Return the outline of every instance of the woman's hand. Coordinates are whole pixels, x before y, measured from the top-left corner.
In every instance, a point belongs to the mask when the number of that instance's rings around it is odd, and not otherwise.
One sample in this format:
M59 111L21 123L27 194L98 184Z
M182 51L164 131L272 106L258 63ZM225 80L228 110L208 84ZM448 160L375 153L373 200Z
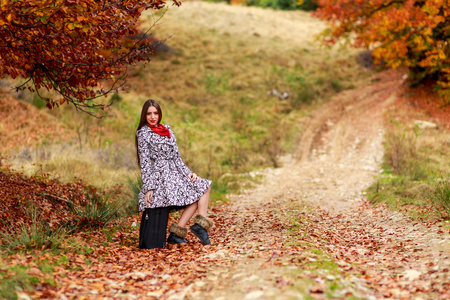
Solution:
M153 190L149 190L145 195L145 203L146 207L149 207L152 203Z
M188 179L189 178L191 182L193 182L198 179L198 178L197 174L193 173L192 173L188 175Z

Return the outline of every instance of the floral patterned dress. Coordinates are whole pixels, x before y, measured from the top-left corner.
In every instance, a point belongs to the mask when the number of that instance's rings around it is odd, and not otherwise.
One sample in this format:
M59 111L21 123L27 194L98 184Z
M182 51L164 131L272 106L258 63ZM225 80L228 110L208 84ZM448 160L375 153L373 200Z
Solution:
M139 210L144 211L146 207L145 204L145 195L149 190L153 190L152 204L148 208L167 207L174 209L180 209L198 201L211 185L212 181L200 177L192 183L187 176L193 172L185 165L180 156L179 150L176 142L176 138L169 125L163 125L169 129L171 137L163 136L156 133L148 126L144 126L136 132L138 143L138 152L143 183L139 196Z

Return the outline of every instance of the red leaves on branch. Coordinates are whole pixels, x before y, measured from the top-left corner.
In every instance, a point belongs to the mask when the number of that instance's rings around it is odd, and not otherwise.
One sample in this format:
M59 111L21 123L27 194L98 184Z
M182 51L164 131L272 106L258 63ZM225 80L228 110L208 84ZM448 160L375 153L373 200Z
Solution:
M0 77L9 76L13 78L26 78L27 82L17 88L36 91L42 88L56 91L79 109L86 110L93 107L103 108L103 104L96 104L93 100L124 85L126 66L142 61L149 61L154 51L151 44L141 39L131 43L125 38L139 33L138 19L143 11L149 9L162 9L166 4L164 0L45 0L33 0L15 1L1 0L0 5L0 37L2 41L0 55ZM47 99L50 109L66 101ZM109 86L105 89L100 82L107 82ZM176 6L181 4L175 0Z
M343 37L352 37L354 46L372 48L375 61L383 61L389 67L394 68L405 67L409 69L416 82L430 79L438 83L438 87L445 90L444 95L450 99L450 45L448 41L450 37L450 0L432 0L428 1L416 0L375 0L371 1L363 0L350 1L346 0L320 0L320 6L315 15L331 23L332 29L324 41L332 43Z

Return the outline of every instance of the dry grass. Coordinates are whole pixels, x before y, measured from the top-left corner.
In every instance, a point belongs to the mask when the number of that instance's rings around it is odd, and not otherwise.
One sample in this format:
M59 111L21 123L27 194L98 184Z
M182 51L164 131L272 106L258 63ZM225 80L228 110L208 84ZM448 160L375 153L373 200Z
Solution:
M417 146L423 157L427 159L432 168L436 174L450 174L450 164L449 160L450 154L450 134L449 130L441 129L429 130L422 130L418 132L417 142Z
M369 197L373 202L383 201L392 207L406 212L415 217L422 217L428 220L433 219L439 220L444 215L450 217L448 208L449 202L448 184L450 173L450 132L441 124L436 128L430 128L422 129L414 124L414 118L405 118L406 106L402 111L391 109L386 128L385 151L385 171L378 180L369 190Z
M125 160L126 156L122 155L117 155L112 152L112 147L105 149L100 148L94 149L88 149L81 152L78 145L72 145L67 144L63 145L43 146L35 149L26 149L17 155L11 162L14 168L20 170L26 175L32 175L38 172L52 173L54 177L63 182L71 182L80 179L93 185L99 187L105 187L123 183L126 180L122 177L131 173L134 166L130 166L129 163L135 163L134 158L128 155L128 160Z

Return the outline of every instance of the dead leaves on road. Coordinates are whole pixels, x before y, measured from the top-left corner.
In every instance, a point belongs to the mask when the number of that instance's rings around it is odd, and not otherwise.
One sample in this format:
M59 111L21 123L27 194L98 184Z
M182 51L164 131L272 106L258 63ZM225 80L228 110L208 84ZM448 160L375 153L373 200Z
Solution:
M450 245L449 235L442 235L444 231L436 227L426 228L418 223L414 224L409 220L395 220L395 213L387 210L381 206L374 208L368 203L360 207L345 214L335 215L319 211L315 213L312 219L300 218L300 222L305 225L306 231L310 234L305 234L303 238L311 243L320 243L322 248L336 259L343 270L360 277L364 284L371 289L377 298L410 299L420 297L427 299L450 299L450 249L434 249L427 236L435 233L435 238L442 239L438 243Z

